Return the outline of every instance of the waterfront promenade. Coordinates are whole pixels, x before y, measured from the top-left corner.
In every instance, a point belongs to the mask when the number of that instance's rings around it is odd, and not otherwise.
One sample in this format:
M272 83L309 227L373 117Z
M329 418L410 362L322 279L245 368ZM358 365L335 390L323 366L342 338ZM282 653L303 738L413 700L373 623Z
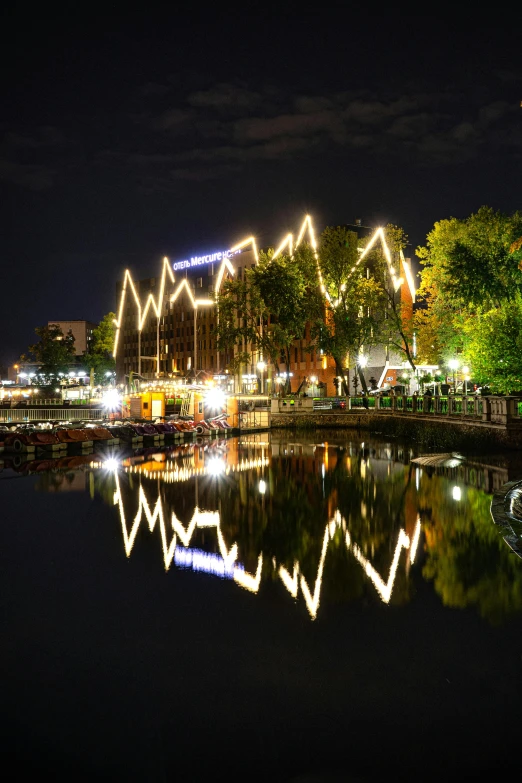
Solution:
M299 428L324 427L365 429L393 434L411 434L417 432L425 439L435 439L449 433L464 439L488 439L506 448L522 448L522 401L521 397L479 396L449 396L443 397L413 396L375 397L346 397L346 408L333 408L323 401L318 402L308 398L296 399L290 405L291 399L272 399L270 428L294 427Z

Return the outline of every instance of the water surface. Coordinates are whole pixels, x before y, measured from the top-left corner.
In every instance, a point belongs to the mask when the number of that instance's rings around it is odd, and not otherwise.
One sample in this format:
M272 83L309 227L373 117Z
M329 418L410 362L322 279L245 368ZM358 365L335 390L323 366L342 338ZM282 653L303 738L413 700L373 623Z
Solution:
M410 461L419 454L415 444L333 431L303 435L270 433L125 454L100 452L63 463L4 459L0 473L3 732L4 756L24 772L51 769L57 780L204 780L242 775L251 780L377 780L392 774L407 780L468 779L486 771L505 772L517 769L511 747L522 716L522 561L512 553L490 515L492 491L522 474L516 454L468 454L452 468L419 467Z

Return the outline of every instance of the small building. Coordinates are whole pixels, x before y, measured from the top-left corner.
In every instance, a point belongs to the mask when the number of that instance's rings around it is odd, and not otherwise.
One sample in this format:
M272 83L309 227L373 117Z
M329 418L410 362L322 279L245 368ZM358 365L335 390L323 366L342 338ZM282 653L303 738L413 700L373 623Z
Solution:
M93 337L93 330L97 327L96 323L84 320L54 320L48 322L48 327L55 326L59 328L63 332L64 337L70 335L74 338L75 356L80 357L89 352L90 347Z

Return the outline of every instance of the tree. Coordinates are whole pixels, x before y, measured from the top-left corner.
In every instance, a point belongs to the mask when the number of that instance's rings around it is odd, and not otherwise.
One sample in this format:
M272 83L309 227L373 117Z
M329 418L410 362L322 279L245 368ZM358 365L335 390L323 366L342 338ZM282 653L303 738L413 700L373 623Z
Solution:
M54 324L35 328L35 333L39 339L37 343L30 346L28 350L30 356L23 355L20 359L21 362L28 361L34 361L40 365L39 374L45 377L45 383L49 384L61 372L65 374L68 370L70 364L75 360L74 339L73 334L65 336L60 328Z
M218 311L218 323L215 331L216 347L218 351L236 351L227 367L234 373L240 373L241 367L252 362L250 347L254 350L258 350L262 343L263 325L268 316L257 287L253 285L250 275L245 273L244 279L230 279L226 280L216 300Z
M483 314L502 308L509 301L516 301L522 290L522 248L518 241L522 233L522 213L517 212L510 216L484 206L465 220L450 219L438 222L428 235L426 246L417 248L416 253L423 267L418 295L426 303L426 311L416 313L415 324L419 334L417 346L422 359L441 362L458 355L467 356L469 342L474 333L472 327Z
M515 298L496 308L467 321L464 326L464 332L467 338L466 357L473 369L473 377L482 385L488 385L493 393L506 394L522 390L522 295L518 294Z
M382 301L376 302L377 308L375 315L376 324L374 328L373 341L393 349L395 353L403 355L414 372L416 368L413 352L413 340L414 326L412 317L413 313L412 304L405 303L401 295L401 286L395 287L390 273L389 266L382 244L376 244L367 256L367 265L371 267L371 275L380 287ZM392 264L396 269L400 269L401 255L408 242L408 238L403 229L392 224L388 224L385 229L385 237ZM404 280L401 285L407 285Z
M256 287L269 317L260 339L263 350L269 355L274 366L279 367L280 360L286 367L286 391L290 390L289 378L290 350L295 340L303 338L310 315L318 310L317 266L311 247L304 243L295 250L293 255L279 255L274 260L272 251L261 253L256 267L249 273L252 284ZM313 350L314 346L310 344L309 350Z
M84 359L94 376L95 383L100 384L106 382L106 372L115 372L115 360L112 354L114 344L115 328L114 320L116 317L115 313L109 311L103 318L98 325L93 331L91 344L88 353L86 353Z
M367 348L375 344L383 298L382 286L372 277L367 277L365 273L366 266L359 264L361 250L357 234L342 227L326 227L321 236L319 255L319 263L326 300L321 317L316 317L312 325L311 333L324 353L332 357L335 363L337 376L341 378L344 395L350 394L343 372L350 355L356 357L363 346ZM357 367L363 388L367 392L366 382L360 368Z
M295 340L304 336L305 328L317 289L315 260L311 248L304 245L297 249L293 256L283 255L273 258L273 251L261 252L256 267L245 271L244 279L230 279L226 281L218 298L219 322L216 332L218 350L239 349L229 367L233 370L253 360L248 348L263 354L278 369L282 362L286 367L286 390L289 391L290 347Z

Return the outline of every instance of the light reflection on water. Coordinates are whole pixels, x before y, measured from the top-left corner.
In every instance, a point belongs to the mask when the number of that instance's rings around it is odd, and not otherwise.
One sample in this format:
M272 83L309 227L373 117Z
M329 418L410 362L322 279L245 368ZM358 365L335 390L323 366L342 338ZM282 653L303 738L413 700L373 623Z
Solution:
M113 508L119 524L124 553L130 559L141 529L160 542L164 569L175 567L225 578L256 595L262 592L264 582L276 582L296 602L303 601L310 618L317 618L322 601L349 602L370 594L387 604L404 604L414 600L416 585L428 579L446 607L475 606L482 616L495 623L522 609L522 564L511 557L490 517L491 492L509 479L506 465L469 460L446 460L444 471L412 464L413 450L401 444L329 434L330 440L275 433L209 441L132 454L72 458L75 469L44 463L36 487L41 491L87 490ZM21 467L38 472L37 462ZM147 545L141 535L139 546Z

